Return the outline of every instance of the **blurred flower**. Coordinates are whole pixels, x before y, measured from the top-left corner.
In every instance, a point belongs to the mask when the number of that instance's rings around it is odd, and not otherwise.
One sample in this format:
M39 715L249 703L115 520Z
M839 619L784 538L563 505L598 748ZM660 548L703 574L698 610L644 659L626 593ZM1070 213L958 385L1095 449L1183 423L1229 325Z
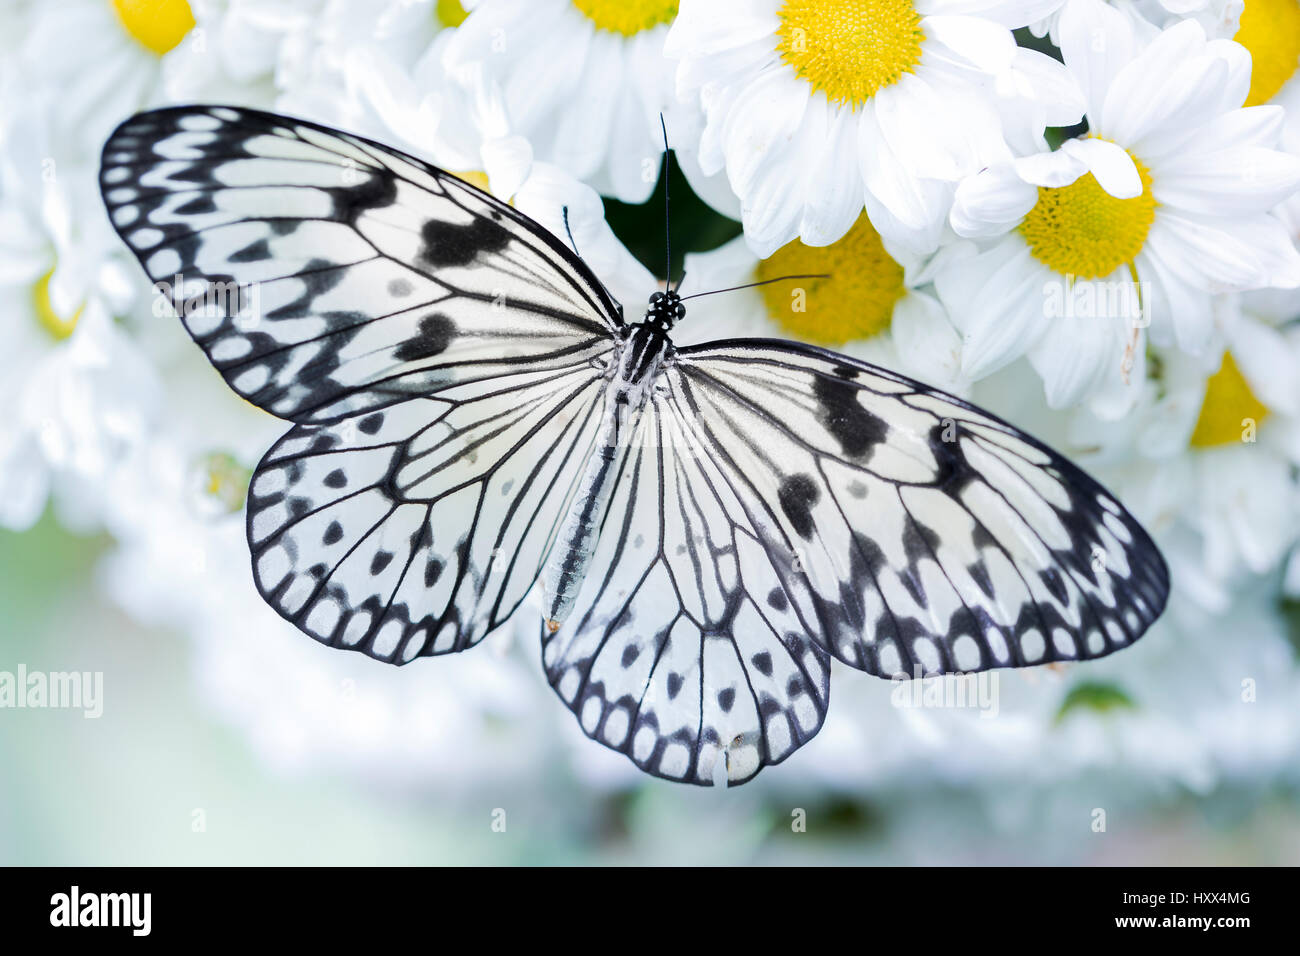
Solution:
M1152 341L1199 353L1209 348L1213 333L1211 294L1231 290L1300 285L1300 259L1283 225L1268 212L1300 186L1300 159L1276 150L1284 112L1274 107L1239 108L1249 82L1249 56L1234 42L1208 41L1196 21L1180 21L1143 47L1127 17L1096 0L1070 0L1061 17L1064 61L1087 95L1089 136L1065 142L1061 148L993 166L961 183L950 218L958 235L997 240L973 258L952 258L935 282L964 336L963 372L977 379L1025 353L1043 378L1049 405L1063 408L1098 393L1138 347L1140 329L1149 322Z
M629 202L645 201L657 181L662 142L659 117L673 108L671 66L661 57L666 31L677 12L677 0L642 0L633 4L618 0L480 0L447 44L444 63L453 76L468 68L480 68L502 89L505 106L520 133L532 143L539 159L555 165L604 193Z
M104 140L117 123L139 109L162 101L162 57L177 46L196 23L187 0L70 0L56 4L33 3L28 9L20 55L25 82L58 91L58 107L50 117L60 140L54 147L64 149L64 138L87 162L96 157Z
M48 103L35 96L11 112L0 135L0 331L0 405L8 411L0 420L0 525L21 529L36 521L54 481L97 482L132 443L143 440L157 393L152 369L113 318L136 298L115 237L108 227L90 171L59 163L52 153Z
M707 117L700 145L700 166L708 174L724 169L741 203L746 236L757 253L765 257L797 236L810 245L826 245L848 232L864 207L879 234L902 247L924 255L938 245L956 181L1010 155L1003 129L1003 112L1013 100L1046 124L1067 125L1078 119L1081 104L1061 99L1060 65L1043 54L1018 48L1008 28L1033 20L1052 4L936 0L874 4L795 0L752 3L687 1L669 33L666 54L681 60L677 78L679 95L696 94ZM864 45L855 39L865 29L875 42Z

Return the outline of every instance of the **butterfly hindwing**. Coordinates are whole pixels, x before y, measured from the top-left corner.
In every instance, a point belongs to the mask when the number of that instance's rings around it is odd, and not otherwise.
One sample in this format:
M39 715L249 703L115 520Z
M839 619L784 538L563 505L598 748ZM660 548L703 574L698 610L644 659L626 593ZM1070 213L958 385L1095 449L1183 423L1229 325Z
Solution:
M603 378L584 362L562 372L521 373L517 379L462 385L434 398L415 398L333 424L296 424L265 456L251 481L247 520L255 581L263 596L278 612L317 640L395 663L470 647L510 615L535 581L596 436Z
M681 404L689 408L703 447L761 526L775 566L791 568L804 582L787 587L825 649L849 665L883 677L928 675L1100 657L1134 642L1160 614L1169 591L1168 571L1159 553L1141 526L1094 480L1045 446L990 414L911 380L815 347L764 340L747 340L681 348L670 381Z
M764 766L781 761L819 731L829 700L829 656L811 639L753 525L715 464L693 450L693 424L672 404L655 397L647 407L630 442L597 545L591 570L570 616L555 635L542 630L543 660L549 681L592 738L629 756L641 769L668 779L709 785L721 771L732 784L748 780Z
M101 186L111 222L232 388L256 405L298 423L330 421L520 368L564 367L573 356L603 354L619 324L615 306L583 263L547 232L509 206L440 169L372 141L296 119L230 107L179 107L138 114L117 127L102 151Z

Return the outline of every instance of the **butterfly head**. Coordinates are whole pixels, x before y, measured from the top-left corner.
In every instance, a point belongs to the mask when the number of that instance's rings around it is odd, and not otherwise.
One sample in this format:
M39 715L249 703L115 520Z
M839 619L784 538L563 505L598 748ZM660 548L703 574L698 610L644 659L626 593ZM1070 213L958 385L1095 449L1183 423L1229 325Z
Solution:
M665 333L671 330L675 323L684 317L686 309L679 296L674 290L665 292L657 291L650 296L644 322Z

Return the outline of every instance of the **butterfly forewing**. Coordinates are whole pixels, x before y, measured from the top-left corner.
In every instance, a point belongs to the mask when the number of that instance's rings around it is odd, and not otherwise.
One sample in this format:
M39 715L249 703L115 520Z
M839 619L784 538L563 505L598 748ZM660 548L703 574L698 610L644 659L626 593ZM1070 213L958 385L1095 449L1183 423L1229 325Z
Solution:
M300 422L329 421L517 369L559 368L609 351L617 309L583 264L548 233L503 203L429 164L360 137L257 111L216 107L184 107L139 114L120 125L104 147L101 184L111 220L160 290L168 296L191 334L237 393L278 416Z
M251 481L247 519L255 583L273 608L316 639L396 663L471 646L510 615L535 581L594 440L617 320L614 305L582 263L544 230L509 207L433 166L362 138L281 116L227 107L185 107L140 114L122 124L105 145L100 180L111 220L215 366L240 395L297 425L266 454Z

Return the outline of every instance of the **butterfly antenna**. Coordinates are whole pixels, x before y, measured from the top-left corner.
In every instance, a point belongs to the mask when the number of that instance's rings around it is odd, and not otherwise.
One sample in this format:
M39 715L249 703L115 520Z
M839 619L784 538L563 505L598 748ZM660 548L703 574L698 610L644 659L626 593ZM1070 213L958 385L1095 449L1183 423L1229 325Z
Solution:
M682 301L699 297L721 293L757 287L777 282L796 279L823 279L830 278L830 274L801 274L783 276L738 286L704 292L682 297Z
M667 290L672 292L671 269L671 238L670 215L669 186L669 146L664 117L661 111L660 116L664 147L663 166L663 175L665 198L665 224L666 258L665 281ZM680 289L680 279L677 285Z
M568 206L567 204L562 207L562 217L565 230L571 246L576 256L580 259L582 258L576 246L571 230L569 222Z

